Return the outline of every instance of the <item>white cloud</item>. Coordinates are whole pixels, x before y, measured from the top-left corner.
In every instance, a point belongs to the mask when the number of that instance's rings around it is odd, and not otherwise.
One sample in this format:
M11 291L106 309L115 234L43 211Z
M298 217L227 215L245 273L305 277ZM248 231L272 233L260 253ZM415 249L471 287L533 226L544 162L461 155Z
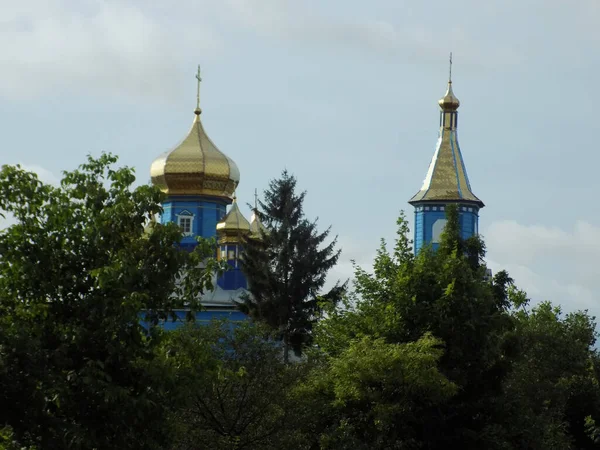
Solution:
M169 96L178 77L178 65L181 58L193 48L197 51L208 51L217 45L210 27L199 25L192 35L187 33L187 26L180 29L166 24L165 18L153 16L150 9L135 5L134 1L84 0L76 3L58 0L31 0L27 2L14 2L3 5L3 18L0 22L0 95L17 97L34 96L50 91L66 88L135 95Z
M32 164L21 164L20 165L23 170L36 173L40 181L49 184L58 185L60 180L55 174L48 170L38 165Z
M347 239L341 236L338 240L338 244L337 248L341 248L342 252L337 265L332 268L328 274L325 289L333 287L337 281L342 283L348 280L350 281L349 287L351 287L352 280L354 279L354 266L352 261L364 269L370 271L376 254L376 247L370 248L370 244Z
M133 0L30 0L26 2L14 2L3 5L3 16L0 20L0 96L19 98L34 98L49 92L59 92L66 89L82 93L166 99L176 96L186 83L183 78L191 59L204 60L223 51L228 45L233 48L239 45L239 31L326 49L337 52L341 49L391 57L396 61L426 60L440 62L452 47L460 56L462 62L483 65L518 60L515 51L480 43L461 26L455 24L449 29L440 29L421 16L403 15L396 24L372 13L359 15L360 6L327 5L293 2L289 0L225 0L218 2L207 0L168 0L155 4ZM346 17L348 11L355 11L355 15Z
M287 0L226 0L231 15L242 25L262 35L281 38L313 45L319 48L328 47L338 50L342 49L357 50L367 54L390 56L397 60L401 57L403 62L424 61L443 61L448 55L450 49L460 52L462 63L482 65L514 64L520 62L522 58L516 49L492 44L480 45L477 39L467 33L466 29L456 24L439 28L431 24L431 18L427 13L425 21L412 14L409 6L405 4L402 16L394 17L401 22L397 23L367 15L347 19L341 12L332 17L318 12L318 8L311 9L304 4Z
M533 301L549 300L554 303L563 305L566 310L587 309L600 314L600 293L597 282L600 278L600 267L597 263L600 258L600 227L584 221L577 221L571 230L567 230L539 225L521 225L514 221L503 221L490 224L484 236L488 248L489 266L495 271L505 268L520 287L527 291Z

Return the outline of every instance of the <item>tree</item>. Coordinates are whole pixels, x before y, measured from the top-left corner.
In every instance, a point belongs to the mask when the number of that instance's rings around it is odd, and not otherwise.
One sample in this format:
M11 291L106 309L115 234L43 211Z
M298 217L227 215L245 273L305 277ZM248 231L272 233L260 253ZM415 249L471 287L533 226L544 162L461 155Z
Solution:
M214 249L204 241L194 253L179 251L180 231L175 225L156 225L144 233L144 225L161 210L162 193L150 186L131 187L136 177L128 167L112 169L117 157L103 154L99 159L91 158L77 170L65 173L60 186L45 185L33 174L16 167L4 166L0 172L0 211L11 213L18 223L0 232L0 405L0 428L7 424L18 443L45 448L84 449L102 448L139 449L164 448L170 433L164 426L166 410L161 403L162 392L170 383L154 354L161 334L156 327L146 331L140 323L140 311L145 311L150 324L168 318L173 309L185 303L192 309L198 308L198 295L211 285L212 270L218 266L207 257Z
M341 251L335 249L336 239L325 245L330 229L321 233L317 232L317 223L305 219L303 207L306 192L296 193L296 177L284 171L281 178L271 181L263 202L259 201L260 208L257 212L268 232L246 240L242 260L242 268L248 279L249 291L240 307L254 319L265 323L279 332L284 346L284 357L287 362L289 348L300 354L302 347L311 341L312 326L318 318L324 304L337 302L346 286L338 283L327 293L320 295L328 272L337 262Z
M173 450L191 450L208 448L216 450L232 450L236 449L261 450L289 448L296 449L304 448L305 438L301 435L299 425L304 413L292 396L294 387L306 374L306 364L285 364L281 358L280 346L269 337L273 333L265 327L246 322L232 327L230 323L216 321L206 326L189 325L171 333L161 346L161 354L175 375L176 386L168 401L172 409L171 421L178 431L174 441Z
M528 308L529 301L523 291L510 292L518 305L512 314L515 320L515 334L518 340L519 352L511 372L504 385L505 397L504 409L509 412L512 448L543 449L598 449L597 434L592 425L600 420L600 393L598 365L598 353L594 346L597 336L594 319L585 312L574 312L563 316L560 308L544 302L532 308Z
M343 309L331 312L316 328L316 342L329 361L327 366L335 366L357 342L369 337L391 346L405 346L420 342L429 335L438 340L443 352L437 355L437 368L454 388L455 395L444 397L444 401L417 404L419 421L406 421L411 427L399 434L385 433L385 441L372 441L376 437L354 432L347 436L350 442L356 441L366 448L405 448L404 438L409 435L415 448L506 448L504 420L499 402L502 397L502 383L510 368L507 363L511 349L510 342L503 338L513 325L508 311L507 289L512 281L505 272L498 273L492 282L485 280L485 267L482 263L484 245L477 237L463 242L458 232L458 211L450 206L447 212L448 221L438 252L426 247L414 257L408 235L408 225L402 214L398 222L398 236L392 253L388 252L385 242L381 244L371 273L356 266L355 285L356 297ZM376 403L363 402L355 405L353 410L343 412L342 416L369 417L375 414ZM331 415L332 423L323 418L324 429L340 426L340 411ZM369 388L375 395L384 396L385 386L374 384ZM400 391L395 403L407 402L412 400ZM378 424L385 429L394 430L398 421ZM332 395L339 402L339 394L334 391Z
M319 449L361 450L418 449L422 441L421 431L433 409L441 408L456 394L457 386L446 378L438 369L438 362L443 353L442 342L426 333L422 338L415 342L399 343L388 343L385 339L368 336L357 337L351 340L343 351L314 370L308 381L297 389L304 402L313 402L312 414L316 416L312 422L306 420L302 421L318 431L317 438Z

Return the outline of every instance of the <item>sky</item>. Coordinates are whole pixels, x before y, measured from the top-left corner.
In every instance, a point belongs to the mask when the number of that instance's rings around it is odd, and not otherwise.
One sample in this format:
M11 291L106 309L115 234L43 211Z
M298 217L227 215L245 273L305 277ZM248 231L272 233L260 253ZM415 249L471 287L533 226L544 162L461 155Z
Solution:
M438 139L438 99L444 94L448 73L448 53L453 52L453 88L460 101L459 140L473 191L487 205L480 213L480 230L488 249L487 262L494 272L505 268L535 303L546 299L562 305L565 310L587 309L600 316L600 265L600 210L597 199L600 192L597 109L600 33L600 1L502 0L475 1L357 0L163 0L159 3L134 0L32 0L17 3L3 0L0 26L0 164L22 164L50 183L85 161L86 154L117 153L120 163L135 168L139 183L147 183L152 159L176 145L190 130L196 98L196 65L202 64L202 120L209 137L240 166L239 202L248 217L255 187L260 192L286 168L297 177L300 188L307 191L306 214L337 235L343 254L330 279L352 277L351 259L368 269L382 237L393 242L398 214L403 209L412 223L413 209L406 201L420 189Z

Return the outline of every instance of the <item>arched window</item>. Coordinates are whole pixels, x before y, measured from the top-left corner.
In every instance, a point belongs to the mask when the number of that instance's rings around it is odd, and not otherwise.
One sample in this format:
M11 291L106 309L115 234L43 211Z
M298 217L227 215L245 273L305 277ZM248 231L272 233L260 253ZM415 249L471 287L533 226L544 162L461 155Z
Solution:
M440 241L441 235L443 231L447 221L447 219L439 219L434 222L432 229L432 243L439 243Z

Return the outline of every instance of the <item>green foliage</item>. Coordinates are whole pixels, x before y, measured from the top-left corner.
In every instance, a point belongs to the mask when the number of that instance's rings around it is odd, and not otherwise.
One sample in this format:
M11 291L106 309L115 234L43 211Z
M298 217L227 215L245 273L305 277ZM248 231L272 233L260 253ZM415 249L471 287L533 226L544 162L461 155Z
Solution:
M449 207L447 224L438 252L426 247L417 256L413 256L406 220L401 214L398 224L397 240L392 253L388 252L385 242L380 245L371 273L356 266L355 297L351 308L330 312L327 319L317 328L317 342L334 366L339 358L347 357L347 349L366 339L375 339L388 345L411 345L431 334L445 350L436 355L436 368L453 388L445 390L448 395L442 400L436 393L439 381L422 386L436 402L418 405L421 409L416 420L404 422L410 424L410 431L404 430L397 435L385 433L379 435L380 441L364 440L364 432L354 429L349 446L355 445L357 440L366 448L411 448L402 438L410 436L413 448L436 448L443 446L466 448L503 448L497 437L501 413L496 401L502 396L502 382L508 370L506 362L508 349L504 347L503 337L512 327L507 310L507 290L512 281L504 272L497 274L492 282L485 281L485 267L481 264L485 248L477 238L466 241L460 239L457 208ZM378 394L383 396L382 386L370 388L379 389ZM360 415L374 413L366 409ZM400 404L405 400L395 399Z
M171 333L162 346L162 354L166 362L176 375L177 394L170 398L173 413L171 419L178 429L173 448L178 450L207 448L214 449L265 449L298 448L304 440L298 430L298 410L291 395L292 387L304 376L305 366L300 364L288 365L283 362L281 345L270 339L270 331L260 326L248 323L240 324L234 327L228 322L216 322L200 327L191 325Z
M154 361L154 349L160 337L158 330L147 333L139 323L140 311L146 311L148 320L153 324L170 316L173 309L185 303L193 310L199 307L198 295L210 285L211 271L219 266L206 258L212 245L203 242L195 253L182 252L176 247L182 235L177 227L157 224L145 233L143 228L161 209L162 193L149 186L131 187L136 177L128 167L113 169L116 157L104 153L99 159L91 158L77 170L64 173L60 186L45 185L33 174L16 167L4 166L0 172L0 211L11 213L18 222L0 233L0 404L12 406L0 409L0 425L9 424L19 442L35 444L42 448L80 449L95 448L143 449L160 448L168 438L163 424L165 412L160 402L162 390L168 381Z
M21 445L16 441L11 427L4 427L0 429L0 450L36 450L36 447L26 447Z
M366 448L559 449L590 449L599 447L597 422L600 418L599 357L593 346L596 338L594 319L583 312L569 314L563 318L559 308L543 303L530 310L526 294L517 288L506 272L498 272L491 281L486 279L483 261L485 247L480 238L460 239L457 208L448 207L448 220L437 252L426 246L417 256L412 256L406 220L400 215L396 244L391 254L382 241L371 272L356 267L355 295L347 299L342 308L331 308L315 332L321 366L321 381L307 388L313 395L328 399L320 420L321 448ZM394 361L403 361L398 367L409 367L410 373L421 374L425 367L394 358L395 350L404 347L412 350L419 361L427 361L430 379L423 375L417 380L394 368ZM438 344L408 347L422 342L424 335ZM397 388L392 381L405 382ZM380 411L393 412L388 417ZM405 416L393 415L400 410Z
M599 358L593 347L596 337L594 319L585 312L570 313L563 317L560 309L545 301L529 311L523 307L513 313L520 351L505 385L506 402L504 407L510 412L511 440L515 448L550 449L587 449L597 448L597 435L593 425L600 416L600 394L597 375L594 371L594 364Z
M134 176L130 168L112 169L115 158L106 154L64 174L60 187L48 185L18 167L4 166L0 172L0 212L12 214L18 222L0 233L0 405L0 450L66 449L320 449L482 449L565 450L600 449L600 355L595 349L595 319L585 311L566 314L548 302L530 308L528 297L503 270L488 280L484 263L485 245L479 237L461 240L457 207L447 207L447 223L437 252L427 246L414 256L404 215L400 214L396 243L390 252L383 240L370 271L355 267L355 291L344 296L344 284L321 296L326 274L339 257L335 239L326 245L329 231L322 233L303 214L304 193L295 194L296 180L286 172L272 183L259 213L270 233L247 242L244 266L252 291L242 306L257 321L236 326L224 321L201 327L190 325L168 334L155 325L174 316L174 308L187 307L190 320L199 307L199 296L212 286L212 276L226 267L214 259L215 241L202 240L191 254L178 249L181 233L175 224L146 226L161 209L162 193L148 186L133 188ZM296 364L287 364L287 348L305 349L306 359ZM147 331L140 325L141 312L150 325Z
M296 194L296 178L284 171L280 179L272 180L265 194L265 202L258 202L262 211L257 211L268 231L258 238L249 238L245 244L242 266L248 280L250 294L245 297L241 309L255 319L266 324L279 332L284 344L286 361L289 346L298 354L303 347L310 343L313 324L320 316L324 305L337 303L346 285L337 285L324 295L320 295L328 272L337 262L340 251L335 249L336 239L325 245L330 230L321 233L317 232L317 224L304 217L303 204L306 193Z
M321 395L329 395L331 405L320 423L328 425L320 430L320 444L323 449L391 449L417 448L418 430L423 422L423 415L430 415L430 409L444 403L456 393L456 386L439 372L437 364L443 352L440 347L441 342L428 334L415 342L397 344L385 342L384 338L374 339L368 337L352 340L347 348L338 357L334 358L318 372L313 373L314 379L305 387L308 391L318 389Z

